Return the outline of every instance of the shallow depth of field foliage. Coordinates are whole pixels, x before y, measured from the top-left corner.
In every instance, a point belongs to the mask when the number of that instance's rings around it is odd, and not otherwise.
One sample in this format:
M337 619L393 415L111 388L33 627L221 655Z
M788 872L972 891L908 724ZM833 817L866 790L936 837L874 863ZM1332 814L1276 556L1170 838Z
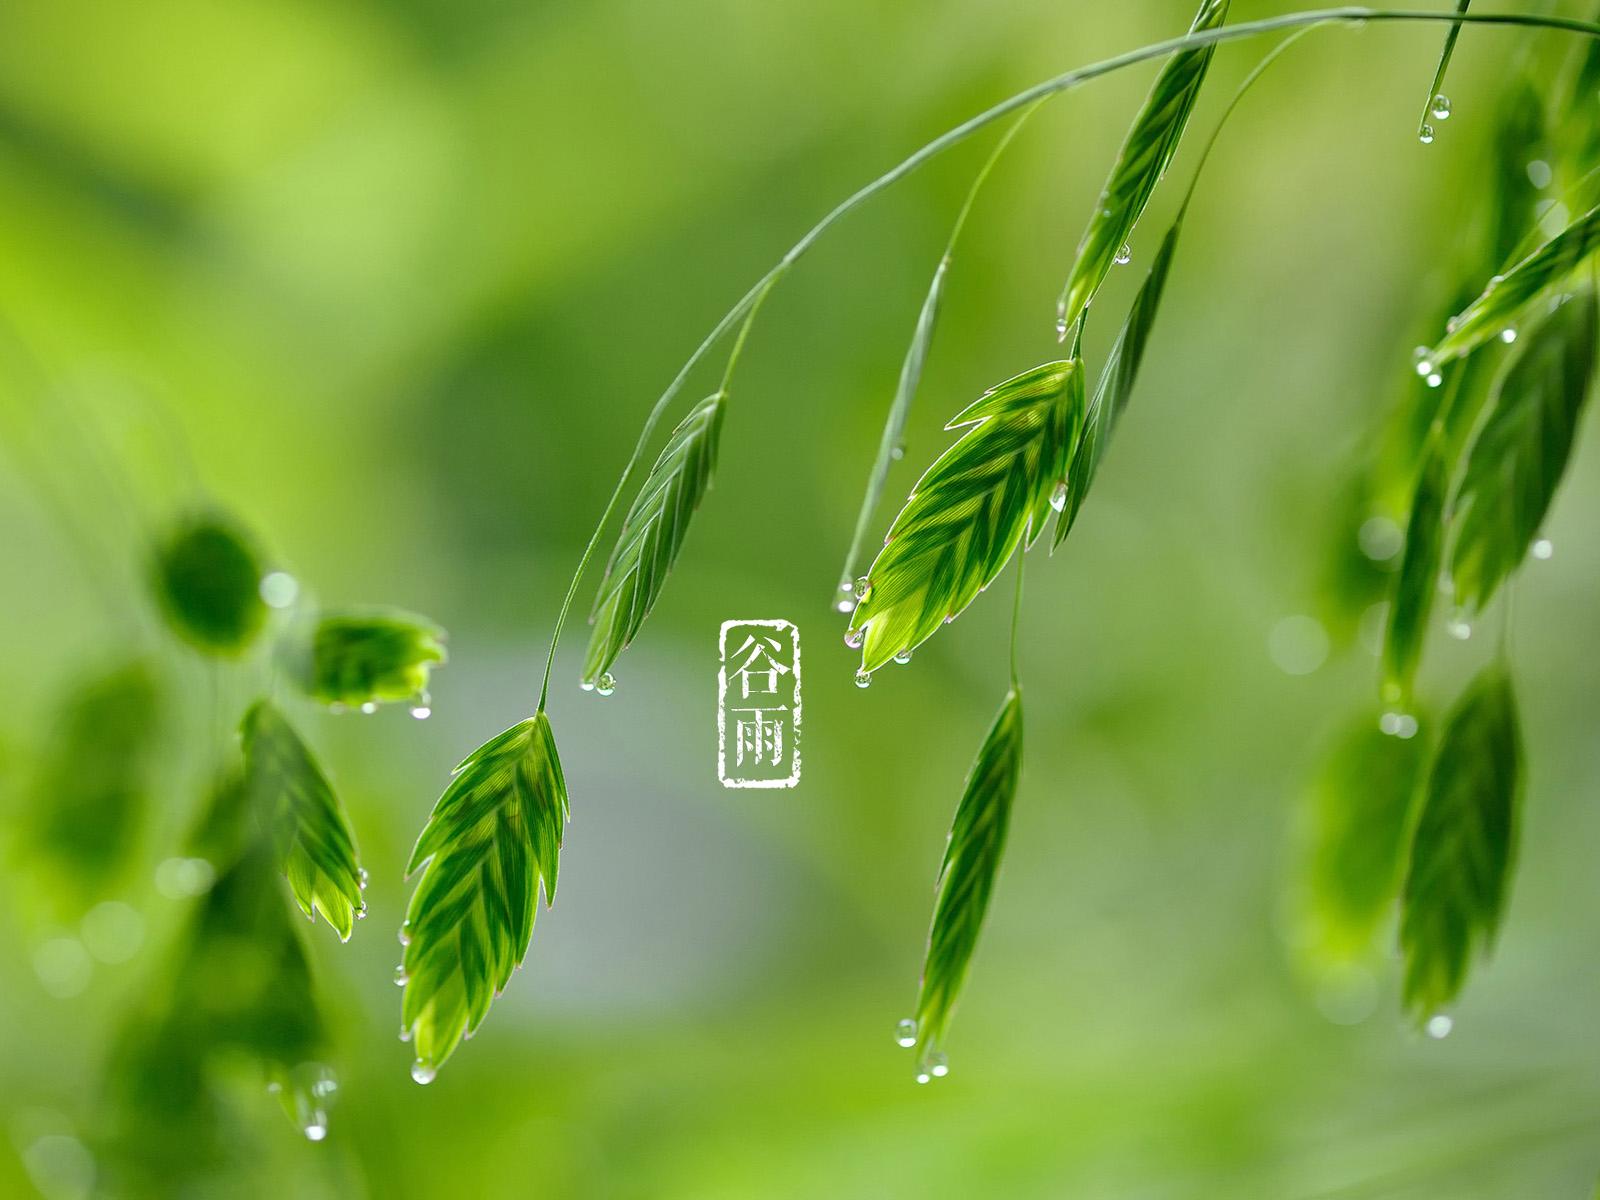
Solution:
M959 121L1038 80L1190 29L1198 0L843 3L163 0L117 5L61 0L0 10L0 815L0 1196L960 1198L1523 1200L1590 1196L1600 1171L1600 688L1600 432L1575 403L1592 383L1600 81L1579 37L1467 25L1432 102L1445 24L1312 30L1251 84L1184 199L1211 131L1273 39L1221 44L1168 77L1205 86L1144 106L1159 60L1095 80L1032 111L974 195L1001 121L850 215L764 295L733 375L724 341L664 415L581 584L541 715L540 671L563 593L652 401L716 320L836 201ZM790 618L805 639L805 771L794 792L727 792L715 782L716 629L725 618ZM882 574L850 617L829 602L892 399L909 376L917 398L855 569ZM1132 234L1090 215L1148 190L1108 172L1139 113L1190 122ZM1286 3L1199 4L1199 27L1279 15ZM1012 665L1010 548L1034 542ZM1057 296L1075 317L1103 275L1082 339L1057 340ZM1594 4L1505 1L1495 9L1595 19ZM919 537L960 567L909 579ZM898 1018L924 1018L916 1055L895 1046ZM911 1079L937 1049L950 1073L920 1088ZM1075 446L1089 472L1054 494ZM1490 271L1534 256L1481 298Z

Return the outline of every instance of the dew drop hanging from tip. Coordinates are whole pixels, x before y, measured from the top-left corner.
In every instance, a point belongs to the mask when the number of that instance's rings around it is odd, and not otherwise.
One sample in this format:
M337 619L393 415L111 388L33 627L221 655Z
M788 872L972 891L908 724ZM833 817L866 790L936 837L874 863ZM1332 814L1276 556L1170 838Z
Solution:
M1423 123L1418 131L1418 138L1421 143L1425 145L1431 144L1435 139L1435 131L1431 124Z
M917 1036L917 1022L913 1019L909 1017L901 1019L896 1025L894 1033L896 1044L902 1048L909 1048L915 1045Z
M870 686L872 680L871 673L864 669L857 671L854 677L855 686L859 688L866 688Z
M421 1085L426 1085L432 1082L436 1076L436 1069L433 1064L419 1058L412 1065L411 1074L414 1081Z
M614 676L609 672L603 672L595 682L594 689L597 695L604 697L609 696L615 691L616 683Z
M852 650L859 650L864 640L865 632L864 628L853 628L846 631L843 639L846 646Z
M1452 111L1451 102L1448 97L1443 94L1438 94L1433 99L1431 105L1431 114L1436 120L1443 121L1449 119Z

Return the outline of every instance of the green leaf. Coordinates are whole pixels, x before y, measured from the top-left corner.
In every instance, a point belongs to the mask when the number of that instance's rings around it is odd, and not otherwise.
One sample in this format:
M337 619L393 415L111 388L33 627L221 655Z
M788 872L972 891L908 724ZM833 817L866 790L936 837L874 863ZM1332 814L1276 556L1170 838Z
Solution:
M936 1058L976 947L1003 852L1021 764L1023 722L1020 694L1014 687L1003 703L975 759L954 818L937 883L937 896L915 1018L920 1078L943 1063Z
M50 752L33 787L30 805L28 847L41 865L47 864L65 888L50 889L63 917L73 916L113 886L137 841L145 812L162 725L163 700L150 664L136 659L83 682L69 694L55 723Z
M248 646L263 625L268 610L260 596L261 564L251 540L235 522L219 514L205 514L184 519L160 545L155 558L154 585L160 606L174 632L195 647L210 654L238 654Z
M1512 684L1502 665L1493 665L1478 675L1450 714L1430 771L1404 885L1401 945L1405 960L1404 1004L1424 1020L1457 997L1475 949L1488 949L1500 924L1515 851L1522 781L1520 736Z
M596 600L594 624L583 671L584 682L592 687L633 639L658 598L666 578L683 544L691 517L709 487L716 458L724 409L724 397L720 392L702 401L673 431L627 514Z
M1018 545L1038 537L1051 506L1064 495L1068 463L1081 434L1084 415L1082 364L1076 360L1045 363L992 388L948 423L946 430L967 430L925 472L890 528L885 544L869 571L867 595L855 607L851 630L864 630L862 671L870 672L919 644L960 612L999 574Z
M1314 828L1308 879L1310 949L1329 962L1344 963L1364 959L1371 950L1374 937L1398 896L1413 814L1426 764L1426 740L1420 736L1403 738L1382 733L1369 714L1363 713L1338 741L1311 788L1311 806Z
M1409 705L1439 581L1444 534L1444 512L1448 486L1448 468L1444 459L1442 434L1432 439L1423 454L1405 534L1401 561L1390 596L1383 652L1382 700L1403 710Z
M1597 304L1594 290L1585 288L1528 331L1499 381L1488 412L1469 451L1463 476L1453 502L1454 541L1450 565L1458 603L1471 610L1482 610L1503 580L1521 564L1545 517L1570 456L1578 419L1590 390L1595 368Z
M1465 355L1508 328L1515 328L1537 302L1552 299L1600 245L1600 206L1589 210L1500 276L1493 277L1485 290L1454 319L1448 334L1426 356L1426 364L1436 368L1456 357Z
M542 880L547 906L554 899L560 848L569 811L567 790L548 717L542 710L484 744L462 763L436 806L413 851L406 873L423 869L403 927L405 988L402 1023L407 1036L415 1039L414 1078L427 1083L464 1037L472 1035L526 953L534 923L538 887Z
M1058 307L1058 329L1064 332L1073 326L1091 302L1122 247L1126 244L1178 147L1213 56L1213 44L1175 53L1163 68L1125 140L1078 248L1077 257ZM1202 0L1190 33L1211 29L1224 23L1230 0Z
M1434 108L1441 96L1441 89L1461 31L1460 23L1450 25L1446 34L1437 66L1419 125L1419 134L1424 142L1432 141L1433 131L1429 121L1435 118ZM1456 13L1461 14L1468 12L1471 0L1457 0ZM1447 119L1449 112L1447 107L1443 110Z
M297 685L308 696L326 705L356 707L372 704L425 699L432 667L447 661L443 630L424 619L399 612L367 611L322 615L317 621L306 643L292 649L289 666Z
M354 920L366 912L361 893L363 878L348 821L328 781L308 749L284 717L269 701L259 700L247 711L242 724L245 786L251 808L270 832L280 865L300 910L312 921L319 911L344 942L351 936Z
M1053 544L1059 546L1070 531L1087 496L1116 424L1129 401L1162 297L1181 226L1181 219L1169 229L1113 346L1088 408L1083 431L1068 472L1065 504L1057 516Z

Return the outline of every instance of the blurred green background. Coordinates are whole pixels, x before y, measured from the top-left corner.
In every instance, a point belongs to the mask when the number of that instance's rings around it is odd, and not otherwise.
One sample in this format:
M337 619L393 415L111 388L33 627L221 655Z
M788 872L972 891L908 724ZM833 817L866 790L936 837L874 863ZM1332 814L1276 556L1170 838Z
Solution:
M551 710L573 798L558 907L540 917L525 970L431 1087L411 1083L392 979L407 852L455 760L529 710L558 599L650 403L719 313L830 204L948 126L1032 81L1185 28L1188 0L1094 3L393 0L25 0L0 7L1 655L0 761L10 831L19 830L73 681L137 648L156 655L180 710L162 742L149 822L121 897L137 914L93 958L62 940L107 941L39 918L26 861L10 854L0 924L0 1195L85 1196L96 1178L88 1134L117 1032L156 982L189 905L155 886L262 671L217 671L161 634L143 584L146 545L166 520L205 499L233 509L319 601L401 604L451 631L430 721L294 711L347 802L371 877L371 916L344 947L319 927L308 940L342 1086L326 1142L308 1143L257 1087L233 1092L241 1148L231 1168L171 1185L170 1196L995 1197L1545 1198L1587 1196L1600 1166L1600 908L1597 705L1600 447L1590 421L1548 531L1557 552L1517 589L1513 627L1531 767L1521 867L1498 952L1472 979L1450 1039L1429 1042L1400 1019L1392 955L1330 981L1307 970L1293 944L1305 781L1332 732L1373 706L1376 658L1337 625L1326 662L1300 614L1317 614L1351 473L1409 373L1409 350L1453 284L1441 271L1483 191L1489 113L1524 33L1468 30L1451 76L1455 114L1428 148L1413 133L1441 34L1421 26L1323 31L1296 48L1240 109L1200 186L1137 397L1071 541L1031 559L1023 647L1028 746L1009 854L950 1044L950 1078L918 1088L890 1029L913 1005L937 861L966 767L1003 692L1006 607L992 597L863 693L828 601L919 299L983 144L964 145L838 228L772 296L740 367L715 487L663 599L605 701L576 689L581 626L563 646ZM937 427L987 385L1056 354L1052 304L1106 169L1154 69L1137 68L1052 102L1014 145L982 198L957 259L894 498L946 441ZM795 792L729 793L715 782L716 634L724 618L784 616L800 624L807 657L805 777ZM1191 141L1102 305L1126 303L1195 157ZM1488 636L1432 649L1423 690L1440 707L1488 650ZM1205 130L1265 42L1223 48L1195 120ZM1235 22L1290 7L1238 0Z

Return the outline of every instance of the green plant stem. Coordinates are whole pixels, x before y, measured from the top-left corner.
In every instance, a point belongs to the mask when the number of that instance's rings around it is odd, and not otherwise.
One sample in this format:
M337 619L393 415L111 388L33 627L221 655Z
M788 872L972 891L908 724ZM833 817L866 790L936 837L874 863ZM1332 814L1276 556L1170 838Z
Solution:
M885 424L841 574L840 588L854 580L871 521L880 503L897 447L900 443L916 388L907 384L912 365L909 357L903 365L894 403ZM938 289L953 260L954 251L977 198L997 162L1016 135L1046 98L1041 98L1025 109L1000 137L970 185L948 237L931 288Z
M1019 690L1018 648L1020 621L1023 593L1026 546L1019 548L1017 555L1018 565L1010 633L1009 667L1011 688L1013 692Z
M1461 23L1454 23L1447 32L1439 60L1418 126L1419 137L1423 134L1432 118L1435 99L1439 94L1456 46L1461 29ZM1456 14L1463 15L1467 13L1471 0L1458 0Z
M1040 100L1061 93L1100 76L1187 49L1245 39L1282 30L1329 24L1401 23L1466 24L1544 29L1600 38L1600 24L1572 18L1505 13L1443 13L1425 10L1384 10L1358 6L1344 6L1293 13L1194 32L1160 41L1054 76L1012 95L937 137L830 209L721 319L691 355L650 410L634 448L579 561L557 617L544 670L538 709L545 709L555 652L575 594L604 529L644 454L658 420L708 351L831 226L862 204L985 127Z

